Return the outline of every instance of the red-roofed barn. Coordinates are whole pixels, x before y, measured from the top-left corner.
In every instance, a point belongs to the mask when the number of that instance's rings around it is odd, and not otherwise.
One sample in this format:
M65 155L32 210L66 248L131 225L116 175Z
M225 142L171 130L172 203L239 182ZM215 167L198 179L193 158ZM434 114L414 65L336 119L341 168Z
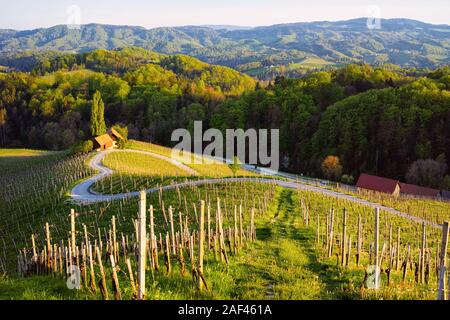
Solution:
M385 193L397 196L400 194L400 186L399 181L396 180L379 177L366 174L361 174L357 183L357 189L364 189L377 192Z
M430 197L435 198L439 196L440 192L440 190L433 189L405 183L400 183L400 189L401 194L424 197Z

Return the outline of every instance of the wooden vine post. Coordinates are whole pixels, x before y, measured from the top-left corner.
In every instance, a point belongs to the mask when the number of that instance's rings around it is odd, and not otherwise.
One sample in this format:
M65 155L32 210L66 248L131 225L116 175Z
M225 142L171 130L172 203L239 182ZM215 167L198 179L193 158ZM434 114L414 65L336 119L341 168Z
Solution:
M146 231L146 194L145 190L140 192L139 209L139 216L138 225L139 223L138 230L139 230L138 235L139 236L138 243L139 247L138 276L138 300L145 300L145 283L146 261L146 250L147 246Z
M332 209L330 218L329 233L329 239L328 246L329 244L328 251L328 256L329 258L332 257L333 249L333 240L334 236L333 232L334 226L334 209Z
M380 285L379 282L379 272L380 264L379 257L380 259L379 252L379 219L380 209L376 207L375 212L375 219L374 240L374 247L375 267L375 285L374 289L378 290Z
M116 263L117 262L119 261L119 257L117 241L116 230L116 219L114 215L112 217L112 252Z
M441 247L441 251L439 267L439 277L438 296L438 300L446 300L446 282L445 277L446 279L447 258L448 242L449 235L450 225L448 221L445 221L443 227L442 240Z
M420 256L420 283L424 283L425 281L425 270L426 250L426 226L425 222L423 222L422 227L422 238Z
M401 229L402 228L398 227L397 234L396 255L396 271L399 271L400 267L400 241Z
M102 259L99 248L97 246L96 249L96 253L100 271L101 277L101 285L100 289L104 300L108 300L109 298L106 282L106 277L103 266Z
M173 209L170 205L169 210L170 229L170 234L171 242L170 242L172 250L172 254L175 255L176 253L176 244L175 240L174 223L173 213ZM169 255L171 254L169 253L168 253Z
M208 246L208 250L212 249L211 248L211 207L208 203L207 214L207 230Z
M224 261L223 252L224 251L223 244L223 236L221 224L221 209L220 198L217 198L217 214L216 212L217 218L217 229L218 239L219 249L220 261L222 262Z
M346 262L346 253L347 245L346 247L347 233L347 213L346 209L344 209L343 216L342 234L341 249L341 265L344 266L345 266Z
M38 258L37 251L36 253L35 237L33 233L31 237L32 242L33 252L33 257L32 259L33 263L36 263Z
M197 285L199 290L201 291L204 287L203 265L204 255L204 242L205 234L204 230L205 210L205 201L201 201L200 219L199 221L198 242L198 260L197 281Z
M151 204L149 211L150 215L149 220L150 218L150 242L149 240L150 245L150 249L152 261L152 267L154 270L158 270L158 266L157 257L158 253L157 251L157 247L154 229L154 209L152 205Z
M75 256L76 254L76 235L75 216L75 210L73 209L71 209L70 222L71 220L71 240L72 256Z
M112 268L112 272L113 284L114 294L115 300L121 300L122 298L119 282L117 274L117 271L114 256L113 254L110 254L110 261Z
M90 273L90 290L95 294L97 290L96 285L95 275L94 268L94 264L92 250L92 246L90 243L88 246L89 263Z
M234 254L236 255L238 252L238 222L237 209L237 205L235 205L234 210L234 228L233 232L234 236L233 238L234 246Z
M356 262L357 266L359 266L361 257L362 241L362 226L361 215L359 215L358 218L358 226L357 239L357 249Z
M253 208L252 207L251 214L251 228L250 226L251 234L251 241L254 242L256 241L256 234L254 222L255 213L255 209Z
M131 263L130 258L126 258L126 262L129 276L131 287L133 294L133 299L136 299L137 297L137 292L134 278L133 271L131 265Z

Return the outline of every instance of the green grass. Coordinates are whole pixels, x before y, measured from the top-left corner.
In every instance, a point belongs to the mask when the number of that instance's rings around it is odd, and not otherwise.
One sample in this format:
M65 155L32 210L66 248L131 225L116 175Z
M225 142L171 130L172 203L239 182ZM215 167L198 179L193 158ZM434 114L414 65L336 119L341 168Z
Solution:
M315 195L314 200L307 198L308 193L298 192L277 187L267 215L257 217L257 243L250 244L237 255L229 253L230 261L229 266L215 261L212 253L208 251L205 261L205 277L211 290L199 293L193 284L188 263L186 274L181 275L179 263L172 259L172 273L168 277L160 260L160 272L147 272L147 298L155 300L206 299L223 299L227 300L244 299L279 300L356 299L435 299L435 285L418 285L414 283L413 273L409 272L406 283L401 283L401 273L393 273L391 288L387 287L384 275L382 281L382 289L376 293L366 289L361 291L361 285L364 278L364 269L368 265L367 256L363 257L362 265L358 268L352 260L350 266L342 269L336 262L336 257L323 258L321 247L316 244L315 226L305 227L299 200L310 200L310 208L316 212L321 209L317 205L327 207L331 199ZM95 296L84 290L74 291L66 289L64 278L36 277L22 279L2 277L0 281L0 299L102 299L98 292ZM220 186L216 190L223 199L228 199L228 205L225 211L231 212L233 204L251 187L259 196L264 189L263 185L238 184L234 183ZM133 231L127 214L108 209L102 215L98 225L105 226L112 213L117 215L121 231ZM118 272L124 300L132 298L128 277L124 272ZM175 213L179 209L176 205L178 196L175 191L164 192L164 201L175 205ZM80 220L92 227L92 211L80 211ZM214 185L199 189L201 199L215 191ZM183 190L182 194L192 201L196 196L192 190ZM161 215L157 213L156 222L159 232L164 229ZM128 212L136 209L135 199L126 206ZM149 195L149 202L155 204L156 195ZM347 203L334 203L337 211ZM357 213L359 208L350 208L349 214ZM122 270L126 270L122 260L119 264ZM109 291L112 292L111 283L108 279ZM106 266L109 279L110 266ZM233 190L241 190L237 195ZM406 240L411 238L405 233ZM354 231L349 227L349 234ZM248 223L248 215L244 220Z
M108 194L115 194L153 188L159 185L168 185L177 182L183 182L187 179L210 178L222 178L233 177L233 173L228 165L216 161L211 164L195 164L188 161L182 163L196 171L199 175L195 176L176 166L167 161L143 154L137 154L124 151L119 153L114 153L107 155L102 163L116 172L113 175L99 181L93 185L92 190L99 193ZM171 158L172 156L172 149L161 146L143 142L131 140L126 147L130 149L149 152ZM242 169L237 172L237 177L254 177L259 175L249 171Z
M149 155L127 152L116 152L107 155L103 160L103 164L116 172L113 175L102 180L93 185L92 190L101 193L110 193L114 194L152 188L159 184L162 185L170 184L176 181L181 181L193 176L188 172L174 165L167 161L153 157Z
M405 213L425 219L425 220L439 224L443 224L444 221L450 220L450 201L446 201L435 199L409 197L404 195L397 197L387 194L362 190L357 192L353 192L346 189L338 188L333 188L334 190L373 202L389 207L391 207Z
M205 277L212 290L198 294L189 273L190 264L185 275L181 275L179 263L174 261L172 274L169 278L163 270L154 274L148 273L148 299L434 299L436 295L436 277L432 269L429 286L415 284L413 271L409 270L405 284L401 282L401 272L393 271L391 288L386 286L386 278L383 274L383 288L378 292L360 289L364 276L364 270L369 265L368 248L373 238L373 209L345 201L306 191L290 190L259 183L232 183L228 182L216 185L194 186L179 190L164 191L162 196L166 209L172 205L177 218L180 211L189 215L194 230L196 226L192 205L202 199L210 199L214 210L214 198L219 197L223 200L226 228L232 223L231 213L235 205L244 204L244 221L248 225L250 207L257 206L266 193L274 193L267 215L257 215L257 229L258 241L236 255L230 254L230 266L214 261L213 255L208 252L205 263ZM52 241L67 240L70 228L68 214L73 207L77 213L77 230L82 230L82 224L86 224L91 237L95 237L99 228L104 232L108 229L113 215L117 218L118 232L130 235L134 232L133 222L138 211L137 199L132 199L82 206L71 204L65 196L75 182L85 178L93 173L85 167L87 156L80 157L44 158L27 156L27 160L37 158L46 160L31 164L12 174L1 171L0 176L5 187L0 190L0 217L2 221L0 232L0 272L6 266L8 277L0 277L0 299L101 299L100 294L93 295L83 290L78 292L66 289L63 277L43 277L19 278L15 276L18 248L30 248L30 237L33 232L36 236L37 244L41 249L45 242L43 227L49 221ZM357 217L361 214L363 221L364 251L360 267L356 266L353 250L350 266L342 269L336 262L337 257L324 258L323 247L326 217L331 208L335 208L335 231L338 236L342 226L342 212L345 207L348 213L347 231L355 242ZM417 247L420 243L421 225L382 211L380 225L380 247L388 241L389 226L393 226L395 239L397 226L401 228L401 246L403 255L410 244L412 249L413 259L417 259ZM167 230L159 203L158 194L150 194L148 198L148 205L154 205L156 232L164 234ZM440 230L427 227L427 245L430 250L431 262L435 259L436 243L440 241L441 234ZM125 300L132 298L126 273L119 272L119 279ZM310 227L306 227L303 221L302 203L308 206L311 213ZM319 218L320 244L316 244L316 214ZM131 163L127 171L144 170L138 163ZM127 154L117 153L118 158L125 162L129 159ZM149 151L156 150L167 152L165 148L151 146ZM111 267L106 265L109 286ZM422 200L423 204L433 206L434 202ZM22 151L13 154L36 154ZM126 270L126 266L120 261L121 270ZM148 160L153 163L154 159L139 159L144 162Z
M298 63L293 63L288 65L287 68L288 70L303 69L308 69L306 70L315 69L319 69L328 66L334 65L334 63L329 62L323 59L316 57L309 57L304 60Z
M68 154L65 152L55 152L38 150L20 149L0 149L0 172L3 173L21 171L30 167L44 163L53 161L57 161L61 159Z
M219 178L232 177L233 173L226 163L224 164L218 161L211 164L195 164L188 161L183 163L190 167L198 172L201 176L206 177ZM172 149L165 147L148 143L132 140L131 139L126 147L130 149L146 151L151 152L162 155L168 157L172 157ZM259 175L242 169L238 171L237 176L245 177L252 176L257 176ZM195 155L191 154L191 159L194 159Z

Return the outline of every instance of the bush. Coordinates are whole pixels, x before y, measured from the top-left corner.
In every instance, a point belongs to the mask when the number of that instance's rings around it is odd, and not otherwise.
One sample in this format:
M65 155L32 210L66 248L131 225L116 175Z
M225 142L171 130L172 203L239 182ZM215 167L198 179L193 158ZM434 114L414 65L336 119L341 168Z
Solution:
M87 140L79 143L73 147L73 153L76 154L85 154L91 152L93 149L93 143L91 140Z
M342 173L343 168L340 162L340 158L336 156L328 156L323 162L321 168L324 176L329 180L338 181L341 179Z
M122 149L120 150L126 149L127 144L127 140L121 140L117 142L117 145L118 149Z
M352 185L354 185L355 181L354 177L351 175L343 175L341 179L341 182L345 184Z

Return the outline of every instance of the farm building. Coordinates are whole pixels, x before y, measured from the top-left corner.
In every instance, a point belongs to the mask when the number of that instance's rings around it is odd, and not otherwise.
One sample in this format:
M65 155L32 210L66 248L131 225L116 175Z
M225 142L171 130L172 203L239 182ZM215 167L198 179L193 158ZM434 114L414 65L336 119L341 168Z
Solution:
M108 133L113 140L117 142L121 140L124 140L124 138L118 131L113 128L111 128L108 132Z
M94 149L98 151L113 149L115 146L116 148L116 142L113 140L109 134L105 134L94 138Z
M390 194L396 196L400 195L400 184L398 180L389 179L371 175L365 174L361 174L357 183L357 187L359 190L362 189L378 192Z
M428 197L435 198L439 196L440 192L440 190L429 188L419 186L405 183L400 183L400 193L402 194L415 196L424 197Z

